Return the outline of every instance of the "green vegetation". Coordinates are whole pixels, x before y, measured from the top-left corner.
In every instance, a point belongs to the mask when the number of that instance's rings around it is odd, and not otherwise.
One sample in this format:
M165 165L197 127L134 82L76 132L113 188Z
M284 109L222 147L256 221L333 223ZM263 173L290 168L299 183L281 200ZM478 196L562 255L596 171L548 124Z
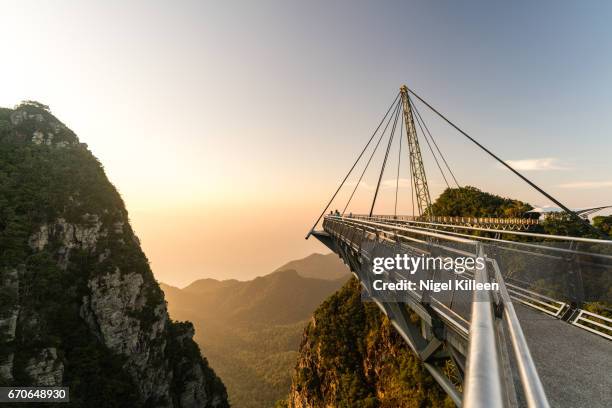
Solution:
M557 214L555 215L546 217L541 224L538 232L542 232L553 235L570 236L594 238L602 238L597 232L592 230L586 223L577 220L566 214ZM599 228L597 224L592 224L597 228Z
M195 339L201 346L211 365L222 379L227 388L231 405L240 408L266 408L272 406L276 400L286 396L290 386L291 372L298 355L297 350L306 320L289 325L271 325L233 326L196 320L196 325L203 328L203 335L196 335Z
M273 406L275 401L286 396L290 387L292 371L298 356L298 348L303 330L316 307L345 282L349 272L335 254L310 256L302 260L291 262L271 274L245 282L234 280L219 281L212 279L203 279L195 282L183 289L163 285L171 318L192 320L197 329L195 339L202 349L211 365L223 380L227 387L231 405L241 408L267 408ZM303 275L328 276L332 278L344 275L341 279L328 280L308 278Z
M70 221L80 221L79 213L101 213L103 208L124 208L120 197L108 182L100 165L87 149L80 145L75 135L50 114L46 106L33 102L26 102L16 109L43 120L25 120L13 126L9 116L15 111L4 109L0 110L0 229L0 271L4 275L17 268L21 295L5 288L0 295L0 314L19 300L21 310L20 319L31 324L21 324L15 340L0 344L0 359L10 352L15 352L14 384L32 383L23 369L29 358L42 347L54 347L60 350L65 363L64 382L71 388L72 406L96 406L119 407L135 406L137 396L131 379L122 370L123 359L113 355L92 335L79 315L80 300L86 292L87 274L83 274L83 270L99 271L104 266L95 265L91 256L81 251L72 252L71 261L65 269L59 267L55 248L33 253L28 244L28 238L42 224L61 216ZM35 131L54 134L54 142L71 143L65 148L42 144L38 145L31 143L31 136ZM137 252L124 260L142 268L149 268L141 253ZM78 200L82 210L76 208L71 199Z
M462 216L485 217L526 217L525 213L534 207L521 201L502 197L482 191L475 187L467 186L458 188L446 188L427 211L437 216Z
M607 235L612 236L612 215L607 215L609 216L597 216L593 218L593 225L598 228Z
M124 368L126 358L111 352L86 323L82 316L83 297L90 294L88 283L93 277L117 271L135 273L143 276L146 305L138 313L140 328L146 331L156 321L155 308L163 302L163 293L155 281L148 262L128 222L128 215L121 197L106 177L102 166L75 134L52 115L46 105L27 100L13 110L0 108L0 258L0 318L5 319L19 308L19 319L15 333L0 333L0 364L6 363L10 355L14 354L13 379L0 380L0 385L30 385L33 380L27 373L28 361L44 348L55 348L63 367L63 385L70 387L71 407L142 407L136 384ZM168 347L176 352L169 357L170 364L178 365L187 358L201 361L203 372L211 377L210 390L222 395L226 391L201 357L194 342L177 345L175 338L170 337ZM61 238L73 224L94 229L97 223L106 227L107 233L98 235L95 248L64 247ZM30 241L42 228L49 228L42 248L32 249ZM184 325L168 323L170 335L179 335Z
M534 208L529 204L515 199L506 198L482 191L474 187L467 186L458 188L446 188L427 211L437 216L461 216L484 217L509 217L526 218L530 216L527 212ZM557 214L545 218L535 232L559 235L602 238L584 223L574 219L566 214ZM612 236L612 216L594 216L592 224L606 234Z
M307 326L300 350L300 357L294 372L292 392L289 399L289 406L295 406L300 401L316 407L330 406L352 408L389 407L450 407L455 405L438 386L375 304L362 301L360 285L354 277L341 289L324 302L315 312L313 321Z

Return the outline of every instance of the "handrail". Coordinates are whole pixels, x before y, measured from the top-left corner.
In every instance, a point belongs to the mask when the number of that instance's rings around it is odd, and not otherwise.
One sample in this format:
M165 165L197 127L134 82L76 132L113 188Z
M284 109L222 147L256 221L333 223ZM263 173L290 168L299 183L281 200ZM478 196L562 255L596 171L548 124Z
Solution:
M507 244L511 244L514 246L521 246L531 248L543 249L550 251L582 255L587 255L599 257L599 258L612 259L612 255L608 255L590 252L573 250L564 248L559 248L552 246L542 246L535 243L512 241L488 237L473 235L451 231L444 231L444 234L462 237L468 237L480 241L486 241L503 243ZM413 228L417 228L428 231L440 231L439 229L416 226L412 226ZM540 253L527 251L527 253L535 255L553 257L553 255L547 255ZM391 225L396 225L393 220L389 220ZM519 251L518 249L514 249L512 250ZM605 241L603 242L609 243L609 241ZM511 248L504 248L509 250Z
M503 305L503 311L519 370L521 382L523 387L528 407L548 408L549 405L544 388L541 382L527 343L501 273L499 267L494 259L490 259L495 272L495 278L499 285L499 292Z
M473 294L472 307L472 312L469 331L469 348L467 360L464 397L463 404L466 408L485 407L503 407L503 397L496 339L494 317L490 292L482 290L475 290ZM475 281L483 284L489 282L487 268L475 270ZM484 256L480 244L478 250L479 256Z
M475 244L476 241L469 239L453 237L452 238L446 235L432 232L424 232L421 230L417 230L409 228L404 227L394 226L394 229L407 232L415 233L433 238L439 238L455 242ZM376 226L389 228L390 224L384 223L379 223L370 221L362 220L357 220L363 224ZM334 216L327 216L326 219L333 219L341 221L353 221L356 219L351 219L350 217Z
M447 222L458 222L477 223L492 224L509 225L513 224L524 225L540 225L539 219L516 217L486 217L464 216L427 216L419 217L421 216L400 215L380 214L375 217L394 219L399 219L411 221L416 221L424 219L431 221L446 223Z
M353 220L345 218L332 217L330 218L326 217L326 221L338 222L342 224L355 226L366 229L370 229L379 233L389 235L393 237L400 237L407 240L419 243L433 245L437 247L460 255L469 256L475 256L475 254L455 248L451 248L423 240L408 236L398 234L397 231L407 232L419 235L424 235L429 238L435 238L476 245L478 241L469 240L449 239L449 237L443 234L425 234L421 231L394 226L390 224L386 224L374 223L361 220ZM389 231L371 226L373 225L393 230ZM388 238L384 238L387 240L392 241Z
M570 241L592 243L608 245L612 245L612 240L608 240L589 238L566 236L562 236L549 234L535 233L507 230L498 230L487 228L473 227L460 225L435 223L419 221L412 221L406 220L402 222L418 224L440 226L446 228L452 228L470 230L488 232L493 232L502 234L526 236L550 239L564 241ZM353 215L350 217L345 216L345 218L384 220L387 218L381 218L377 216ZM403 220L395 220L400 222Z

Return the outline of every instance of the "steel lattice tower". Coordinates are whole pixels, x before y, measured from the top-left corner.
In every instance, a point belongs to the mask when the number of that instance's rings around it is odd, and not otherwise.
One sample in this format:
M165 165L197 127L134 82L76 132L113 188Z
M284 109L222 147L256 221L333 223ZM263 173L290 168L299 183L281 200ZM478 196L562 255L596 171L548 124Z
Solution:
M419 215L423 216L425 212L431 205L431 200L424 166L413 116L411 105L408 94L408 89L406 85L401 85L400 91L403 108L403 112L409 150L410 166L413 186L415 192Z

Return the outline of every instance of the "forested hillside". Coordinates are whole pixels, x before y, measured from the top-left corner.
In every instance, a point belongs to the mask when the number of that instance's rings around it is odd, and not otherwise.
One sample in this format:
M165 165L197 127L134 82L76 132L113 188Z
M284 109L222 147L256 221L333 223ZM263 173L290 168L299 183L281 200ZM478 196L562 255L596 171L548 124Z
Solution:
M506 198L493 194L482 191L475 187L467 186L458 188L447 188L434 202L428 212L438 216L463 216L486 217L526 217L525 213L533 208L530 204L518 200Z
M354 277L316 310L304 332L287 405L296 408L342 407L361 408L383 407L388 408L411 407L453 407L452 402L429 375L384 315L373 302L363 302L361 298L361 285Z
M348 279L348 270L335 254L323 255L314 254L304 259L291 262L271 274L249 281L201 279L182 289L162 284L171 316L176 319L193 321L197 331L195 338L215 370L220 375L227 387L232 406L239 408L267 408L272 406L276 400L286 397L290 387L291 375L296 359L302 332L314 310ZM303 275L329 276L332 280L308 278Z

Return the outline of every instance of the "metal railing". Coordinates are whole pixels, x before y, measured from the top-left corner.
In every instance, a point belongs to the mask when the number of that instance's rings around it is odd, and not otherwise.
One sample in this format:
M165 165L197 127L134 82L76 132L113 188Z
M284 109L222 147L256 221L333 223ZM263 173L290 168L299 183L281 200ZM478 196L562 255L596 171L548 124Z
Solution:
M376 215L371 217L366 215L351 215L338 218L356 219L401 225L409 225L413 227L425 227L429 226L434 228L439 231L442 228L447 230L460 230L497 233L501 235L510 235L568 242L568 241L608 245L612 245L612 241L599 239L578 237L565 236L521 231L505 230L499 230L488 228L477 227L466 225L446 223L438 223L434 221L425 221L416 219L410 216L398 216ZM480 239L485 238L471 234L471 239ZM462 217L446 217L449 218L464 218ZM451 233L449 231L445 231L445 233Z
M467 359L467 364L463 405L468 408L473 407L504 407L504 394L502 390L502 382L499 358L499 347L495 330L495 318L493 310L493 300L489 291L476 290L473 294L472 311L469 333L469 353ZM483 270L475 270L474 277L476 282L483 284L490 282L486 266ZM479 257L484 257L481 246L477 249Z
M479 217L457 216L419 216L397 215L376 215L376 218L381 219L415 222L426 222L438 224L451 224L467 226L494 226L514 230L527 230L532 227L539 225L540 223L539 219L535 218L509 217ZM350 217L360 218L369 216L362 214L351 214Z
M577 314L571 319L571 323L576 326L591 332L608 339L612 341L612 319L583 309L579 309Z
M528 407L539 407L543 408L550 407L542 384L529 349L527 342L515 311L501 272L495 260L490 260L495 273L495 278L499 285L499 293L503 306L503 311L509 334L519 370L520 378Z
M412 243L430 245L428 239L444 239L452 242L476 246L476 241L452 237L448 238L441 234L429 232L425 233L415 230L367 221L360 221L330 217L326 217L324 221L324 229L332 236L343 241L357 252L361 253L367 258L371 256L362 246L363 242L367 240L378 240L392 244L396 244L398 239L404 240L405 247L413 251L421 251L424 249L408 245ZM426 296L431 303L431 308L438 313L443 320L459 335L467 339L468 328L469 324L468 320L469 316L459 314L456 310L446 305L438 299L422 293L411 292L410 294L416 302L421 302ZM435 245L439 248L462 255L474 255L474 251L468 252L442 245ZM420 236L420 239L406 234L415 233Z
M512 284L506 283L507 289L512 299L528 306L539 310L554 317L559 317L566 311L569 306L566 302L562 302L536 292L528 290Z
M440 231L431 231L384 222L379 219L362 219L354 217L327 216L324 220L324 229L329 235L342 242L361 256L372 257L366 247L372 242L391 245L414 254L441 251L448 255L483 256L494 272L490 277L486 268L482 273L475 272L475 280L482 283L494 281L500 284L499 292L493 300L488 292L474 291L470 313L461 313L453 309L452 294L450 303L430 293L410 293L416 304L427 301L431 310L451 329L469 340L469 347L463 401L458 403L455 391L448 392L457 404L468 407L487 406L503 406L507 391L502 391L502 376L506 376L506 384L511 380L503 370L498 359L501 346L496 332L495 315L493 308L495 303L503 309L503 320L508 328L510 342L515 355L526 400L529 407L548 407L547 399L510 298L510 290L516 297L532 298L538 301L542 310L550 314L557 315L561 313L565 305L543 295L522 289L515 285L506 285L496 261L485 256L482 243L472 238L450 235ZM383 302L377 301L378 306L385 311Z
M503 230L456 225L437 224L429 222L415 221L405 221L413 217L372 216L372 217L358 215L354 218L439 233L490 243L498 253L514 253L521 257L532 261L545 262L552 270L554 265L558 265L558 270L549 271L549 280L554 280L558 283L569 276L569 269L572 265L583 275L586 281L596 281L588 274L598 268L600 275L612 273L612 241L597 239ZM594 301L611 301L598 298L581 299L575 294L567 293L569 287L557 294L557 298L529 289L538 279L518 279L514 277L506 277L506 284L513 299L535 309L558 318L566 319L576 314L575 306ZM515 238L511 241L500 238L503 234ZM474 235L483 232L498 236ZM526 243L515 239L528 239ZM537 270L538 264L531 268ZM581 267L587 270L580 272Z

